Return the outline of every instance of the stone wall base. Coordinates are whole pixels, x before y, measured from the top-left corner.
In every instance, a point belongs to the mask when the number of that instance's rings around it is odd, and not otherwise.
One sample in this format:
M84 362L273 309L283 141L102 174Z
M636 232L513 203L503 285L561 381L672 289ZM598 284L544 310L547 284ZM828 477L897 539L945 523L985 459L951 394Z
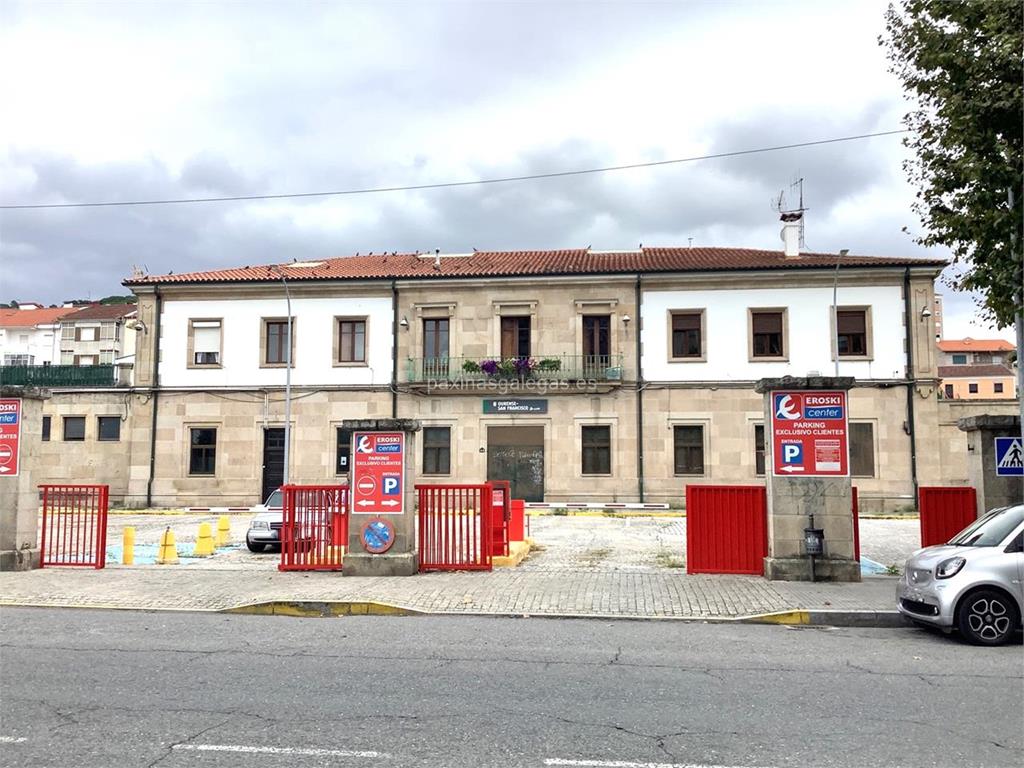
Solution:
M37 547L32 549L8 550L0 551L0 571L20 571L36 569L40 567L40 551Z
M351 553L344 557L342 576L409 576L416 575L419 571L419 563L417 554L413 553L384 554L376 555L360 553Z
M771 580L800 581L810 581L810 561L807 557L791 558L776 558L766 557L764 561L765 577ZM852 560L817 557L815 561L815 578L819 581L848 582L861 582L860 564Z

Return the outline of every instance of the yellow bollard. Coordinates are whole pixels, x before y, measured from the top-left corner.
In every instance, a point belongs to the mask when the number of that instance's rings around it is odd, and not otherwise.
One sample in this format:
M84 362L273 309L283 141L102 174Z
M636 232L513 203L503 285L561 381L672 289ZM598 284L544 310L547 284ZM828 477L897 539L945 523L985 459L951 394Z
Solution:
M167 527L161 538L156 560L156 564L178 564L178 557L174 535L170 527Z
M214 542L211 527L209 523L204 522L199 525L199 529L197 541L193 553L193 557L207 557L214 554Z
M123 544L122 565L134 565L134 554L135 532L134 527L125 527L123 530Z
M218 519L216 541L216 547L226 547L230 545L230 522L229 517L225 515L221 515Z

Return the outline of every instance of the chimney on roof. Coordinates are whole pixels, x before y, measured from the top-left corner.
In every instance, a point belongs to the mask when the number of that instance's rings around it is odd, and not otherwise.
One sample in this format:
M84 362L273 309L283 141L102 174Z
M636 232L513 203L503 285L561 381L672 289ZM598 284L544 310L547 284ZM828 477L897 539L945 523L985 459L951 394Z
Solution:
M800 254L800 239L803 215L802 211L782 212L779 219L784 223L780 235L784 245L784 254L786 258L797 258Z
M441 270L441 263L440 250L435 248L434 270Z

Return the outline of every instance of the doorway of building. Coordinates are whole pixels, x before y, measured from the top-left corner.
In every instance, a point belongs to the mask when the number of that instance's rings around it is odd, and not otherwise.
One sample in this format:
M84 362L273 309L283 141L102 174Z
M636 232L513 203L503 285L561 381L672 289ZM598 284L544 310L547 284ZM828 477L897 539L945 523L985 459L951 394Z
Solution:
M263 438L263 457L262 494L260 500L262 502L283 483L284 473L284 462L285 432L284 428L265 428Z
M489 426L487 430L487 480L509 480L512 498L540 502L544 500L544 426Z

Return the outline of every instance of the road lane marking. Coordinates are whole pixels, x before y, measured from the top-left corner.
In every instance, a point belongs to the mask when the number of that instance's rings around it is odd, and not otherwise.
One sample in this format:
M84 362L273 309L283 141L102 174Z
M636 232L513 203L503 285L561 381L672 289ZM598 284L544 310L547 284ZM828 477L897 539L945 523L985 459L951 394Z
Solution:
M23 743L27 741L27 737L20 737L0 736L0 743L9 744Z
M546 766L562 766L568 768L755 768L750 766L732 766L705 764L683 763L638 762L634 761L580 760L552 758L543 760Z
M170 749L175 750L209 752L224 752L239 753L331 757L384 758L390 757L387 753L372 751L282 747L266 747L238 745L196 744L174 744Z

